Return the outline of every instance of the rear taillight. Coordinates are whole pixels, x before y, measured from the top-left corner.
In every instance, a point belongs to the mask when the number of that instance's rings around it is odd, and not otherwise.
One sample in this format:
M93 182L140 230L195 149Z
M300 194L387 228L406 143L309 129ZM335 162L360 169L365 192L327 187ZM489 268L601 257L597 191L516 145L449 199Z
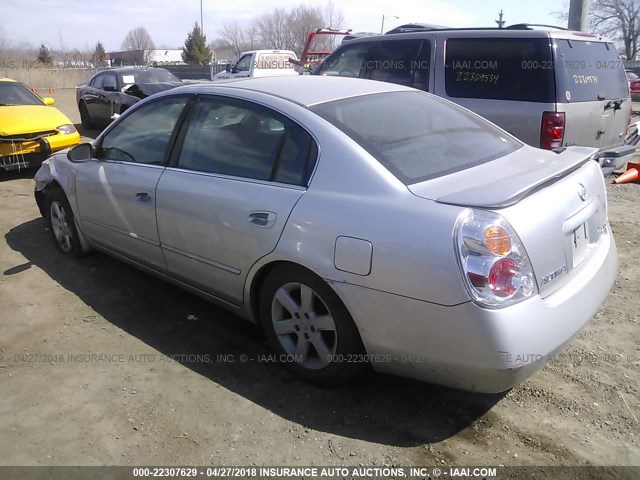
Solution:
M468 209L458 218L455 235L457 256L466 288L475 302L485 307L500 308L513 304L532 296L538 292L534 274L528 256L520 239L508 222L501 216L490 211Z
M541 125L540 148L549 150L555 148L561 147L563 142L565 123L565 112L543 112Z

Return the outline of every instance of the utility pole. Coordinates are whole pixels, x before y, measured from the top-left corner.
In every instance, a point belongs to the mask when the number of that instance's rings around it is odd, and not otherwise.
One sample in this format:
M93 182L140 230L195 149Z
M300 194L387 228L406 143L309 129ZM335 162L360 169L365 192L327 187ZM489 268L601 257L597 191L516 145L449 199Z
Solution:
M499 29L501 29L503 28L505 23L506 23L503 19L503 10L501 9L499 13L499 19L494 21L497 23Z
M204 34L203 19L203 8L202 1L204 0L200 0L200 13L201 21L200 25L201 33Z
M384 32L385 17L391 17L397 19L399 19L399 17L394 15L389 15L383 14L382 16L382 20L381 29L380 33L383 34Z
M568 26L569 30L582 31L586 31L588 23L589 0L570 0Z

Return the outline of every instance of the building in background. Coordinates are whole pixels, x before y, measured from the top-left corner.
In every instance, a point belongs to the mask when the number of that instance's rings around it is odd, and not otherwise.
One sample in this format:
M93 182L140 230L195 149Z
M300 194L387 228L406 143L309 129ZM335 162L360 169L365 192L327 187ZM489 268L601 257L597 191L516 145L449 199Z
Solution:
M110 66L114 67L143 65L147 66L162 67L176 65L184 65L182 58L182 49L153 49L155 50L108 52L107 57Z

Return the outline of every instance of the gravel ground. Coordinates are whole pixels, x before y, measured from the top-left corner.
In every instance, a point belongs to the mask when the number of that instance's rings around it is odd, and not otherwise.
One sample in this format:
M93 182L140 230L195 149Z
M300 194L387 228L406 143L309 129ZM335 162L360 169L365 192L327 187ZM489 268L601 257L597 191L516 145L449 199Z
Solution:
M640 264L640 184L609 185L610 219L619 250L619 274L615 286L597 315L554 363L503 395L473 394L373 373L350 385L335 389L321 389L300 382L269 361L264 340L257 329L219 308L99 253L74 261L58 255L32 198L32 172L0 174L0 197L4 206L0 211L0 338L0 465L210 465L640 465ZM71 91L58 91L58 106L78 122Z

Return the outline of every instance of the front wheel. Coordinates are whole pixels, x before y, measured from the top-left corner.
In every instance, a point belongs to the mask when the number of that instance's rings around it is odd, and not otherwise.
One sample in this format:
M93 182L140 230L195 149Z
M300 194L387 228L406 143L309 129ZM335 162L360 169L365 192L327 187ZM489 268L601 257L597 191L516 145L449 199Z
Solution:
M45 195L45 205L46 219L54 241L61 252L68 255L75 256L79 256L84 253L81 245L79 236L75 225L73 212L63 191L59 188L54 188L47 191Z
M326 385L336 385L341 384L355 377L369 366L358 331L348 311L335 292L320 278L303 268L291 265L278 267L271 272L263 284L260 297L260 315L266 338L284 366L298 376L310 382Z

